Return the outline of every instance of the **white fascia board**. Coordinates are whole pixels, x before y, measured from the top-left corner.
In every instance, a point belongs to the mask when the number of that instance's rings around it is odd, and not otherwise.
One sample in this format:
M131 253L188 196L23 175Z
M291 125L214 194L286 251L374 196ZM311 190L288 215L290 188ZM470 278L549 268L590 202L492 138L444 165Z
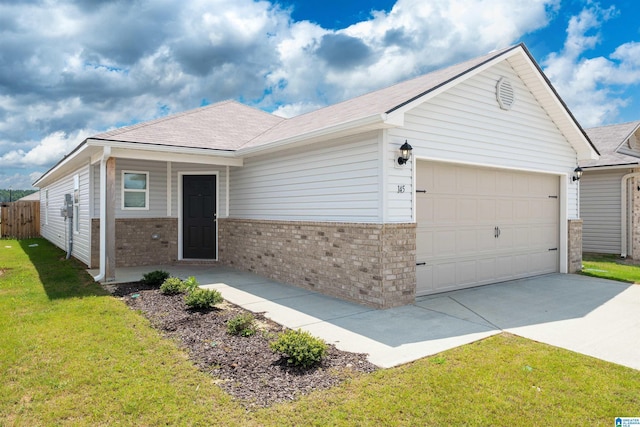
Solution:
M181 162L211 165L234 166L243 166L243 159L236 157L235 153L230 151L218 151L203 149L184 147L139 144L126 142L88 139L86 143L90 146L107 146L112 148L111 156L119 158L160 161Z
M476 75L497 64L514 55L519 53L526 56L519 46L492 59L469 71L465 72L457 77L435 88L418 98L389 113L389 117L394 117L398 114L404 116L405 113L413 109L423 103L433 98L466 80Z
M317 139L325 139L328 137L337 137L346 132L356 130L360 128L368 127L367 130L389 127L395 127L396 125L392 123L387 123L388 115L384 113L377 113L372 115L352 121L330 126L288 138L282 139L271 143L239 150L235 153L240 156L246 156L265 153L271 151L276 151L287 146L303 145Z
M637 163L631 163L616 165L591 166L582 166L583 172L585 172L604 170L630 169L638 168L640 166L640 162Z

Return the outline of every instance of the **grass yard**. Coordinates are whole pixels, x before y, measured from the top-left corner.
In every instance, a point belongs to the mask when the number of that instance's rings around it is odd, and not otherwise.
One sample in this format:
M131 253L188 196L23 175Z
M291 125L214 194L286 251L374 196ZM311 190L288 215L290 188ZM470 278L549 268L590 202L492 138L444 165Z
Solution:
M640 283L640 265L626 262L616 255L608 254L584 254L583 259L583 267L582 274L602 278L609 279L631 283Z
M640 416L640 372L507 334L500 335L396 368L355 376L343 385L327 391L313 393L294 402L249 412L217 387L213 377L196 369L189 361L184 351L152 329L144 317L94 284L76 260L64 260L64 253L41 239L19 241L0 239L0 426L99 425L346 425L407 425L490 425L494 426L567 425L612 426L616 416Z

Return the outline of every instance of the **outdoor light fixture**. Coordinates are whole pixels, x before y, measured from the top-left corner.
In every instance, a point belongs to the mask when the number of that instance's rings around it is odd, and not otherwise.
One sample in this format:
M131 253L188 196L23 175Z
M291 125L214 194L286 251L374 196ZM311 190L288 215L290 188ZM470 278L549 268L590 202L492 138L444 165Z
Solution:
M572 178L573 181L579 181L581 178L583 171L581 167L579 166L574 169L575 174Z
M404 144L400 147L400 152L401 154L397 161L399 165L402 165L408 162L411 156L412 146L405 140Z

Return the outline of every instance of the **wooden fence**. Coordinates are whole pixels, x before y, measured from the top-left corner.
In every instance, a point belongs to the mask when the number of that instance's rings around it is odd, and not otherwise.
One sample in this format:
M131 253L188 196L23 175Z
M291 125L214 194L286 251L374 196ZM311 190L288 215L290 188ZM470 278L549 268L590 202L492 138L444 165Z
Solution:
M18 201L10 203L2 203L0 206L0 237L4 238L23 239L36 237L40 237L40 201Z

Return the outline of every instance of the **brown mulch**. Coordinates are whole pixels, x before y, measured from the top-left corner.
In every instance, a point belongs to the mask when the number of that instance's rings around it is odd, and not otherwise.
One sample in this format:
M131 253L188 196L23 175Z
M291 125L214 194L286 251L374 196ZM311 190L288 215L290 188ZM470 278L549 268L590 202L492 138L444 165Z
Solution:
M374 372L377 368L366 360L366 354L358 354L341 351L331 345L326 358L319 364L309 369L296 368L288 365L285 357L271 351L269 344L284 328L260 314L254 314L260 331L249 337L234 336L227 333L226 321L244 312L242 308L226 302L207 312L190 311L183 301L184 295L165 296L156 289L150 289L139 283L117 285L110 292L122 298L132 309L139 310L148 318L153 326L169 337L176 340L186 349L192 361L203 371L211 374L222 389L239 400L247 408L266 407L276 403L293 400L312 391L334 387L355 374Z

